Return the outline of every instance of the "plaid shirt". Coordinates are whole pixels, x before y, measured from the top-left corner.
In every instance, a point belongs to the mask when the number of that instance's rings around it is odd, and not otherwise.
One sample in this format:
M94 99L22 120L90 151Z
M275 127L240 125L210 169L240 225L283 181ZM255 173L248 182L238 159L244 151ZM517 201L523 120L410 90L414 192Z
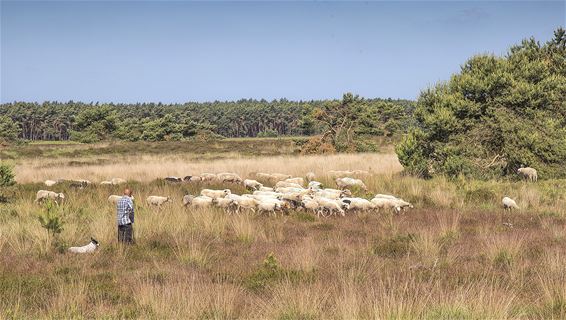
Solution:
M117 206L117 221L118 225L125 225L130 223L134 223L134 207L133 202L131 198L127 196L124 196L118 201Z

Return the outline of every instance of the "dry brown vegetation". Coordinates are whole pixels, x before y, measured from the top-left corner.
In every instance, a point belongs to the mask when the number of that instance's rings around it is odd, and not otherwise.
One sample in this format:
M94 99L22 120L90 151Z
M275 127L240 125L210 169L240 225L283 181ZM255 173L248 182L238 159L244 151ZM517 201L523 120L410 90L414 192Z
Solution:
M51 160L21 160L15 168L19 184L12 202L0 206L0 310L5 318L82 318L285 319L447 319L566 318L566 197L564 180L540 181L535 184L508 181L422 180L394 174L401 169L395 157L389 153L298 157L286 156L189 161L181 155L163 156L130 156L107 163L70 167L66 158ZM275 217L246 214L230 216L219 210L188 210L180 205L184 192L197 193L203 185L169 184L154 178L169 175L182 175L207 171L234 171L244 175L253 171L284 172L297 175L314 170L326 184L332 181L322 173L334 169L367 169L371 168L373 175L364 179L372 193L392 193L412 202L416 208L399 216L385 211L350 214L343 218L317 218L301 211ZM137 245L123 248L116 244L115 209L105 201L108 195L121 192L117 186L92 186L80 191L61 184L50 189L66 192L67 200L59 209L64 221L63 232L53 240L38 222L37 215L43 208L33 203L35 191L46 186L37 182L50 178L82 178L99 181L113 176L132 179L137 208L135 230ZM84 245L92 235L102 244L95 254L75 255L64 252L68 245ZM147 207L141 200L150 195L171 195L175 200L160 210ZM499 201L504 194L515 198L522 210L504 214ZM231 186L235 193L245 192L240 186Z

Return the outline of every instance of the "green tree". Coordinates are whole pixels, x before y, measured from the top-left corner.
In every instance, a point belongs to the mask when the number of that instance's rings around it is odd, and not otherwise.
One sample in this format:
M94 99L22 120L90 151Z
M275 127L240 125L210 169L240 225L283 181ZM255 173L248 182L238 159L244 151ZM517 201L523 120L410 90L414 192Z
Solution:
M0 187L7 187L12 186L16 183L14 179L16 177L15 176L13 172L12 167L6 164L0 163Z
M396 148L400 161L408 172L425 177L441 174L452 176L463 175L484 178L512 174L522 165L536 167L542 177L566 177L566 91L565 34L563 29L557 29L554 39L543 45L531 38L511 48L505 57L486 55L472 57L462 67L460 72L452 76L450 80L422 92L417 102L415 113L416 126Z
M9 117L5 116L0 116L0 144L7 144L13 142L17 140L21 132L20 126Z
M111 106L102 106L98 107L88 108L80 112L75 119L75 129L71 133L71 139L85 143L90 143L108 139L113 134L116 129L117 115Z

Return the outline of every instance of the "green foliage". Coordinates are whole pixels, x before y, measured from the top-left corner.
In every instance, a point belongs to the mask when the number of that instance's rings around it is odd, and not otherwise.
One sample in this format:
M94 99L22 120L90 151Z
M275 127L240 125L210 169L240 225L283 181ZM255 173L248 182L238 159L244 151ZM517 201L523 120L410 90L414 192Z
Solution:
M537 168L540 178L566 177L566 77L566 69L564 59L566 55L564 30L560 29L555 32L555 38L542 46L533 39L525 40L519 45L513 46L505 58L486 55L472 57L462 67L460 72L452 76L449 82L439 84L435 87L422 92L417 102L415 113L416 127L395 147L400 161L408 173L424 177L442 174L454 177L460 175L485 179L505 175L514 174L521 165Z
M406 255L411 249L411 243L415 241L415 236L412 234L400 234L390 238L379 239L374 243L373 248L373 253L379 256L393 258L398 258Z
M75 129L71 133L71 139L84 143L90 143L108 139L116 129L117 115L115 111L109 106L101 106L99 107L86 108L78 114L75 120Z
M44 210L38 215L38 219L42 227L46 229L49 234L53 236L62 232L63 228L63 223L60 211L59 212L59 207L54 204L51 200L50 200L45 203Z
M92 142L114 138L126 141L143 141L182 140L191 138L203 132L210 137L251 137L262 136L261 132L282 136L317 135L323 131L323 125L314 119L313 111L324 104L339 102L334 100L302 101L295 102L284 99L269 101L263 100L243 99L239 101L174 104L151 103L135 104L88 104L70 101L65 103L55 102L34 103L18 102L0 105L0 116L7 117L20 126L19 137L26 140L72 140L84 142ZM398 106L410 113L412 109L412 102L404 100L365 99L364 103L369 107L390 104Z
M7 144L16 141L21 132L20 126L9 117L5 116L0 116L0 144Z
M13 185L16 183L14 179L15 177L12 167L8 164L0 163L0 187L8 187Z
M259 132L257 136L258 137L262 138L277 137L278 135L278 134L275 130L271 129L266 129L264 130Z

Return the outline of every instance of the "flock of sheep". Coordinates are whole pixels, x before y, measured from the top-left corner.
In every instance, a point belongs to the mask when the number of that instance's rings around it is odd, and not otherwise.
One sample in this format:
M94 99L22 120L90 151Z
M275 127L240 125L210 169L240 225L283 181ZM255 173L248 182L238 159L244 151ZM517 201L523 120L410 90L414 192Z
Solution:
M174 183L217 183L238 184L243 186L250 192L242 195L235 194L229 189L216 190L212 189L202 189L199 195L186 194L182 199L184 207L193 208L218 207L230 213L238 213L246 211L271 214L284 213L294 210L304 210L323 217L340 215L344 216L348 212L391 210L397 213L413 208L412 204L396 196L384 194L377 194L370 200L358 197L353 197L351 190L358 189L368 192L368 188L362 180L354 177L361 177L369 175L368 171L358 170L352 171L328 171L328 175L334 178L336 189L324 187L322 183L315 180L317 176L312 172L308 172L304 178L278 173L252 173L253 179L243 179L235 173L203 173L195 176L177 177L165 177L166 181ZM58 203L65 199L64 194L41 189L36 195L36 203L48 199ZM172 202L171 197L163 196L149 196L146 200L146 204L159 207L168 202ZM51 186L66 181L76 186L85 187L92 183L87 180L59 180L46 180L44 185ZM532 168L519 168L518 173L530 181L538 181L537 171ZM514 200L506 196L502 201L504 210L520 209ZM117 185L126 183L126 179L114 178L108 181L102 181L100 185ZM108 201L115 204L122 196L115 195L110 195Z

